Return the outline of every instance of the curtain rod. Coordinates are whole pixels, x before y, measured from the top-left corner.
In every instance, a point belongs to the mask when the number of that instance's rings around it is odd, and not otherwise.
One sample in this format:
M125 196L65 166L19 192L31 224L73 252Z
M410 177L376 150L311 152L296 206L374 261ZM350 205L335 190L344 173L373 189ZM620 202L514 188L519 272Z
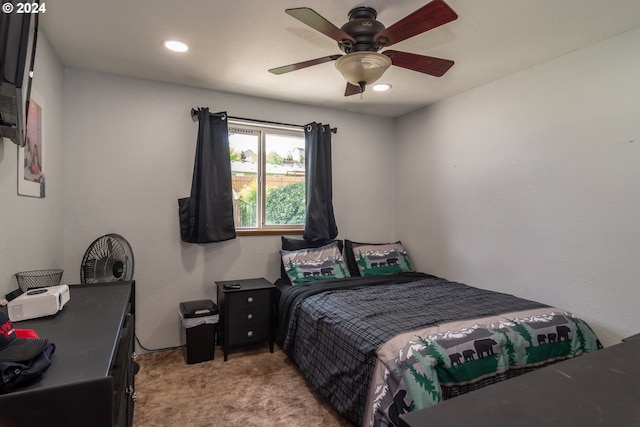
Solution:
M237 117L231 116L227 116L228 119L242 120L247 121L266 124L286 126L305 128L308 125L301 125L285 123L269 121L256 119ZM192 108L191 113L192 119L196 119L198 115L199 108ZM331 132L335 134L337 133L337 128L330 128ZM215 113L209 113L212 114L217 114Z

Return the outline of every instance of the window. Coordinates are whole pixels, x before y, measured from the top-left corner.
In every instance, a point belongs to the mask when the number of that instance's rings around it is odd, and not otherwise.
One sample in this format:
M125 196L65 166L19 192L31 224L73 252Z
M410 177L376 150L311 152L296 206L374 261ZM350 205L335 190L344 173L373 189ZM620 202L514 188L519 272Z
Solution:
M304 131L298 128L252 124L233 120L229 120L229 137L233 193L234 219L237 234L258 234L279 233L283 231L300 231L304 230L305 214L305 148Z

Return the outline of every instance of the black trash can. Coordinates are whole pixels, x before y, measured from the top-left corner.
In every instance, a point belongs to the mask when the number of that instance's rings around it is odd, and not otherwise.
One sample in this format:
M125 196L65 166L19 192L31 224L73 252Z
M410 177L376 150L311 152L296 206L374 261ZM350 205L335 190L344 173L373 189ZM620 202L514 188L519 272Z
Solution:
M183 341L187 341L184 347L184 354L187 364L192 364L212 360L214 359L215 344L219 314L218 308L212 300L198 300L194 301L186 301L180 303L180 314L182 326L182 333Z

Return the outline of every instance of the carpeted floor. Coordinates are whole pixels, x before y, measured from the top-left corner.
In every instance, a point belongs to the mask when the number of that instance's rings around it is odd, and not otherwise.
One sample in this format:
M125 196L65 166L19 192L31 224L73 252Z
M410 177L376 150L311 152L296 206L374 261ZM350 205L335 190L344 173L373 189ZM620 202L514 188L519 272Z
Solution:
M312 391L295 366L280 349L275 346L273 355L266 344L260 347L232 351L224 363L221 347L216 347L214 360L195 364L186 364L182 349L145 354L138 357L140 370L135 379L137 397L134 413L134 427L157 427L266 426L307 427L316 426L331 427L352 426L350 422L335 412L323 397Z

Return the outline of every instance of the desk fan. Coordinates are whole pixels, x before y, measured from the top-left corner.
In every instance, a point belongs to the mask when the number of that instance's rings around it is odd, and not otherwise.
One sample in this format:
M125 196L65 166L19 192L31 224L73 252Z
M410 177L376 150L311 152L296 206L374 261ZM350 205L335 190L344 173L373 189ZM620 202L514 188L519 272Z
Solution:
M132 280L134 267L134 259L131 247L126 239L120 235L111 233L97 238L89 247L86 251L83 258L80 271L82 284L91 284L108 282L127 281Z

